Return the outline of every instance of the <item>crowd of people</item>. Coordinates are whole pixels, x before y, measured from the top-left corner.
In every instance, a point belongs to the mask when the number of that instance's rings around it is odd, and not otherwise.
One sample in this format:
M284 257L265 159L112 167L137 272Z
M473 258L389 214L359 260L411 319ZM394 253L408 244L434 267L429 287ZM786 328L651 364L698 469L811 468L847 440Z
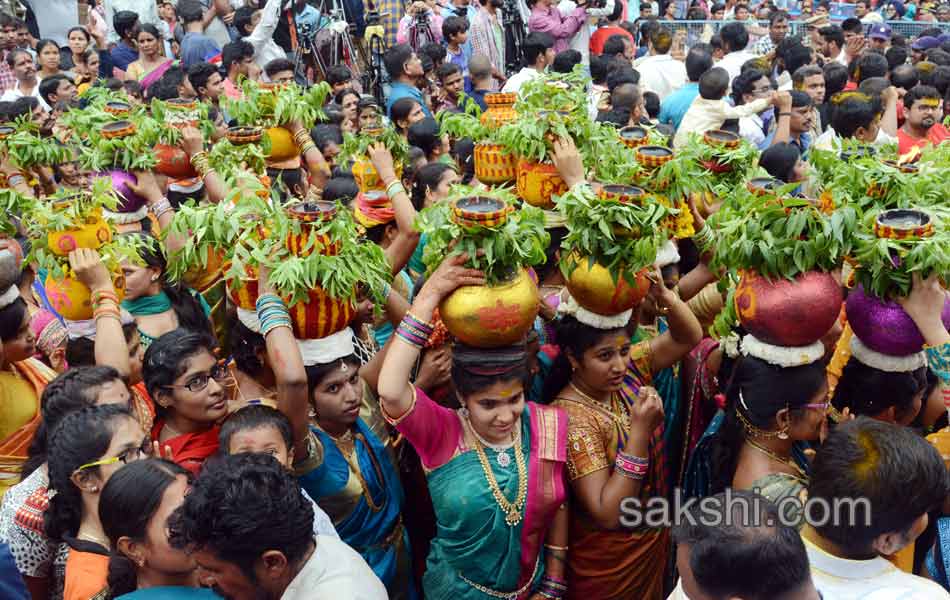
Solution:
M758 165L797 197L815 197L812 151L893 147L908 164L950 139L950 33L935 25L906 40L887 23L898 20L949 21L948 4L857 1L851 17L831 21L828 2L804 2L791 13L772 4L603 2L535 0L522 7L525 36L513 49L498 0L345 6L361 36L370 7L383 14L385 97L369 96L351 67L336 63L320 74L300 68L298 34L320 30L329 16L306 2L109 0L70 12L40 0L29 0L28 20L0 13L0 121L63 149L70 159L21 166L12 148L0 157L2 216L0 248L0 553L0 595L11 600L334 599L766 599L950 598L950 484L943 456L924 436L949 425L950 365L946 278L917 276L900 304L925 345L905 369L855 351L850 329L840 318L805 362L778 366L751 349L737 353L706 329L727 303L702 247L713 235L693 197L688 205L697 235L673 242L651 270L645 300L631 312L594 316L567 293L560 268L565 222L549 213L550 243L536 272L539 316L523 341L503 348L477 348L450 337L438 311L456 290L487 281L461 254L448 254L433 271L422 262L428 240L416 230L420 211L446 201L457 183L476 185L472 140L450 139L441 126L444 115L486 111L494 93L518 93L548 73L581 74L589 119L621 128L641 127L676 151L709 130L732 132L756 150ZM392 280L375 305L363 297L340 328L323 338L299 340L280 274L261 266L248 281L258 296L249 309L224 292L223 268L207 262L198 277L176 276L172 259L201 236L173 228L176 217L202 206L238 204L255 155L222 166L208 155L238 122L241 100L263 88L314 89L324 84L329 96L311 123L293 117L279 123L299 152L284 161L270 155L260 179L273 203L330 201L358 222L362 243L380 247ZM69 280L87 291L94 318L74 321L57 309L64 281L30 261L34 215L17 212L18 198L59 206L92 191L100 176L86 162L89 141L74 130L104 96L127 112L176 104L201 107L201 120L181 127L178 149L197 176L179 177L133 167L126 185L142 204L109 217L107 236L137 241L115 272L96 248L67 247ZM631 527L628 500L670 499L680 492L704 500L701 520ZM780 519L783 500L834 502L844 498L869 500L850 523ZM358 135L384 138L389 128L409 149L406 161L381 142L365 150L382 192L368 195L346 149ZM553 166L567 191L593 185L572 140L553 141ZM701 33L675 32L654 17L706 21Z

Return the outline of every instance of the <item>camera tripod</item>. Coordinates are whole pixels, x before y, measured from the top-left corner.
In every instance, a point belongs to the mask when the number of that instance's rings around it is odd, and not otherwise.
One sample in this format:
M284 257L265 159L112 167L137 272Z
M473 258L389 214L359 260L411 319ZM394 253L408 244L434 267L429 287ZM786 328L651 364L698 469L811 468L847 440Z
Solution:
M502 26L504 31L505 47L505 76L511 76L522 68L522 50L526 33L521 13L515 0L504 0L502 7Z
M383 87L385 80L385 70L383 60L383 56L387 48L384 37L377 32L381 30L380 21L382 17L376 10L371 10L367 15L366 21L367 25L364 42L368 55L368 67L364 73L362 79L363 91L374 96L381 107L385 102Z
M331 65L344 64L349 68L354 77L358 79L362 77L362 64L366 63L361 46L352 39L348 22L344 8L337 0L326 0L323 7L329 7L329 11L321 13L329 15L326 24L321 23L315 31L301 32L299 38L301 47L295 59L295 73L302 72L309 82L326 78L327 71Z
M426 13L415 14L413 23L409 26L409 43L414 52L418 53L422 47L436 41L430 29L430 25Z

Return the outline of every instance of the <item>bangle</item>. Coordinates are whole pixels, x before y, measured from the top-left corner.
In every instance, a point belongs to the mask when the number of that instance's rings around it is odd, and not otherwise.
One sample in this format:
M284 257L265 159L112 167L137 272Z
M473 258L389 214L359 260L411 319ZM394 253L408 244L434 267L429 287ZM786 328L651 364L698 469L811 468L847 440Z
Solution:
M789 116L790 118L791 113L789 112L780 112L776 115L780 118L784 116Z
M12 188L13 187L22 184L26 182L26 178L21 174L15 174L7 177L7 182L8 186Z
M618 471L624 476L637 480L642 480L648 472L649 468L649 459L626 454L622 452L618 452L615 461L615 465Z
M561 551L566 552L570 548L567 546L559 546L548 544L544 544L543 547L550 550L555 551ZM556 581L561 582L561 580L557 580L552 577L550 578Z
M170 211L174 210L170 203L166 197L162 197L162 198L154 202L151 207L152 212L156 218L160 218L164 214Z
M421 350L427 343L434 330L432 326L416 318L407 312L394 333L401 339L410 345Z
M704 223L700 229L694 233L693 238L700 250L705 250L712 246L715 238L711 227L709 227L708 223Z
M309 132L305 128L301 128L293 133L293 138L298 146L302 146L306 141L310 141L312 144L312 138Z
M408 312L404 316L404 320L407 319L411 320L412 322L421 327L426 328L430 330L434 330L434 324L429 321L425 321L417 317L410 312L406 311Z
M119 304L118 296L112 288L107 290L99 290L91 292L91 301L93 306L100 304L104 300L110 300L116 304Z
M201 177L203 179L211 169L207 152L203 150L196 153L190 157L191 164Z
M387 197L391 199L397 194L401 192L405 195L406 193L405 187L403 186L402 182L397 179L386 186L386 193Z

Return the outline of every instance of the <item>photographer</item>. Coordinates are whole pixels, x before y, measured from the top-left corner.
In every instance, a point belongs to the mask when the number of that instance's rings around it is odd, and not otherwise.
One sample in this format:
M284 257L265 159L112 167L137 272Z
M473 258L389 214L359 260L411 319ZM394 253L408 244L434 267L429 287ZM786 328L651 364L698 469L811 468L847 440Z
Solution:
M442 43L442 28L443 18L434 11L435 5L434 0L427 2L416 0L409 7L399 23L396 39L399 44L411 43L411 39L415 37L413 33L413 28L426 27L433 42ZM424 36L425 32L418 32Z
M528 3L531 8L531 12L528 22L529 33L546 33L552 36L555 42L553 49L555 53L569 48L571 39L586 22L587 14L587 0L579 0L574 10L565 16L554 6L554 0L529 0Z
M622 18L623 8L621 0L589 0L587 5L584 23L570 41L570 48L579 51L582 56L583 65L589 65L591 38L591 29L588 25L591 17L595 22L602 17L612 18L617 14L615 22ZM571 14L578 6L574 0L560 0L557 6L562 15Z

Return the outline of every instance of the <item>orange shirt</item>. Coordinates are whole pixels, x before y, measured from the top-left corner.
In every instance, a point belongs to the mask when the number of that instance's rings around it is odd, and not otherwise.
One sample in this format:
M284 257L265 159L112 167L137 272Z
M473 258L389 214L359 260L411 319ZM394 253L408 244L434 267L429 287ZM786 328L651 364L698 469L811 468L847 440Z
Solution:
M106 588L109 559L108 554L101 554L102 548L96 544L80 540L71 540L70 549L66 563L63 600L88 600Z
M905 132L903 128L898 130L898 146L899 154L903 155L907 153L915 147L923 148L931 144L937 145L945 141L950 138L950 131L943 125L939 123L929 129L926 136L922 138L913 137Z

